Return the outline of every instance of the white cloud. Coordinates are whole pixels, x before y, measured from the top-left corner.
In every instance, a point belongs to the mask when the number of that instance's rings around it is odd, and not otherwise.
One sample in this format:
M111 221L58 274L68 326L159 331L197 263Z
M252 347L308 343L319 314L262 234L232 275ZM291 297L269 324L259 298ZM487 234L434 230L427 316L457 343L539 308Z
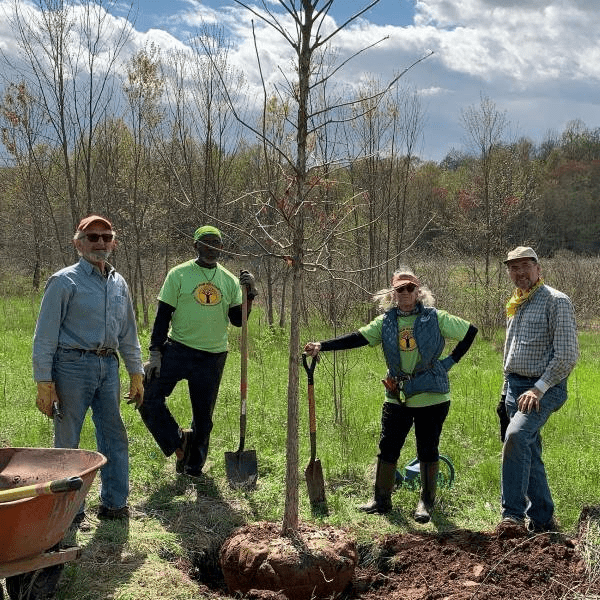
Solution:
M345 84L354 85L370 76L383 82L431 51L435 53L406 74L401 83L417 87L429 111L425 142L427 157L440 160L452 146L459 146L463 134L460 124L461 110L479 103L482 94L492 99L500 110L506 109L508 120L518 124L520 134L540 141L549 129L560 130L568 121L580 118L590 127L600 127L600 46L596 0L421 0L416 0L413 24L405 27L371 25L367 19L368 15L336 36L334 43L341 60L387 36L387 40L359 56L339 72ZM282 73L291 74L295 54L280 34L234 3L211 1L211 7L198 0L185 0L183 11L158 18L161 26L133 36L131 50L154 40L163 50L182 47L182 42L196 34L204 23L222 26L236 43L229 60L243 71L251 87L251 99L258 99L261 89L252 31L254 21L263 73L269 85L282 81ZM14 48L12 33L0 17L0 46L10 53ZM295 31L283 13L280 21L292 35ZM332 30L337 24L329 17L322 33ZM396 0L380 0L393 11ZM277 2L269 3L270 10L279 11ZM8 6L11 0L0 0L0 16L2 6Z

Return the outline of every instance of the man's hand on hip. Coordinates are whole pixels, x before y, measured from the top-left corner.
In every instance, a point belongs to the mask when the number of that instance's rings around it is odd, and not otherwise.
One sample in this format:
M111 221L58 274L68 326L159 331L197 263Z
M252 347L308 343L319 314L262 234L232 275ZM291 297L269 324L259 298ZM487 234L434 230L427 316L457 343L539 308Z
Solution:
M533 388L520 395L517 401L519 410L524 413L530 413L534 409L539 413L540 405L540 400L543 395L541 391L536 388Z
M55 383L51 381L44 382L37 382L37 394L36 403L39 410L48 417L53 418L53 409L54 405L58 406L59 400L55 388Z

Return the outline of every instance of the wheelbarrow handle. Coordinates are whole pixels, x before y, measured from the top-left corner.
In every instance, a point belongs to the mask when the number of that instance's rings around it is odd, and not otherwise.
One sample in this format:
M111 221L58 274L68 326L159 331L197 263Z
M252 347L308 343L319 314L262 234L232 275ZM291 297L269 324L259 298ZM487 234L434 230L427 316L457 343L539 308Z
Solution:
M38 496L79 490L83 484L82 478L75 476L68 478L14 488L4 490L0 490L0 503L13 501L26 498L32 498Z

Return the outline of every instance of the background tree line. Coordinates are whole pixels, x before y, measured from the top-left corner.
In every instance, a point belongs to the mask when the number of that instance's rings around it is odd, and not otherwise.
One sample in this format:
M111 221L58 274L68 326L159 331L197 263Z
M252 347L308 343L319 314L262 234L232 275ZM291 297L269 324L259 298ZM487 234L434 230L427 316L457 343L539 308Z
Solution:
M189 51L163 53L153 45L124 60L130 29L114 30L103 17L106 2L73 3L49 0L38 3L38 19L26 18L24 6L15 1L12 25L19 35L22 61L18 72L5 65L0 116L6 163L0 171L2 252L5 273L20 273L38 290L49 273L75 259L69 240L80 217L96 211L113 220L120 241L115 263L129 281L142 324L150 323L149 304L169 267L191 254L191 233L199 224L212 222L224 231L228 252L225 264L250 266L259 276L269 324L284 323L293 266L299 259L294 221L301 207L303 215L301 258L314 303L333 325L354 314L358 298L367 314L374 310L365 301L369 293L387 285L394 269L415 256L460 259L472 268L469 278L480 301L474 318L491 332L502 318L499 310L505 292L498 261L508 247L528 242L546 257L565 250L582 255L597 255L600 244L600 131L572 121L561 134L550 134L538 147L526 139L506 140L507 116L485 95L461 115L469 150L451 153L439 164L420 159L417 150L425 114L415 89L371 80L356 93L334 86L332 53L326 46L315 53L311 78L321 78L322 88L308 99L309 126L304 134L306 175L300 200L294 190L298 183L295 87L289 83L289 97L265 88L262 110L250 112L245 99L246 81L229 61L230 42L219 28L206 26L190 43ZM71 52L76 37L80 53Z

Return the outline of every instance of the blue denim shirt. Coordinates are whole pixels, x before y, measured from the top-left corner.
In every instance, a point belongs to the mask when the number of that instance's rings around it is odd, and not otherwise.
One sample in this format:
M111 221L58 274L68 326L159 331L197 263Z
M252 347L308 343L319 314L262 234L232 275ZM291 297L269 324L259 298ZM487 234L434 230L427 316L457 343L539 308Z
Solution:
M122 276L111 266L107 265L109 272L107 277L103 277L99 270L82 257L78 263L60 270L51 276L47 282L41 304L33 341L33 372L35 381L51 381L54 355L58 348L90 350L101 348L111 348L119 351L129 373L143 373L141 352L133 308L127 284Z

